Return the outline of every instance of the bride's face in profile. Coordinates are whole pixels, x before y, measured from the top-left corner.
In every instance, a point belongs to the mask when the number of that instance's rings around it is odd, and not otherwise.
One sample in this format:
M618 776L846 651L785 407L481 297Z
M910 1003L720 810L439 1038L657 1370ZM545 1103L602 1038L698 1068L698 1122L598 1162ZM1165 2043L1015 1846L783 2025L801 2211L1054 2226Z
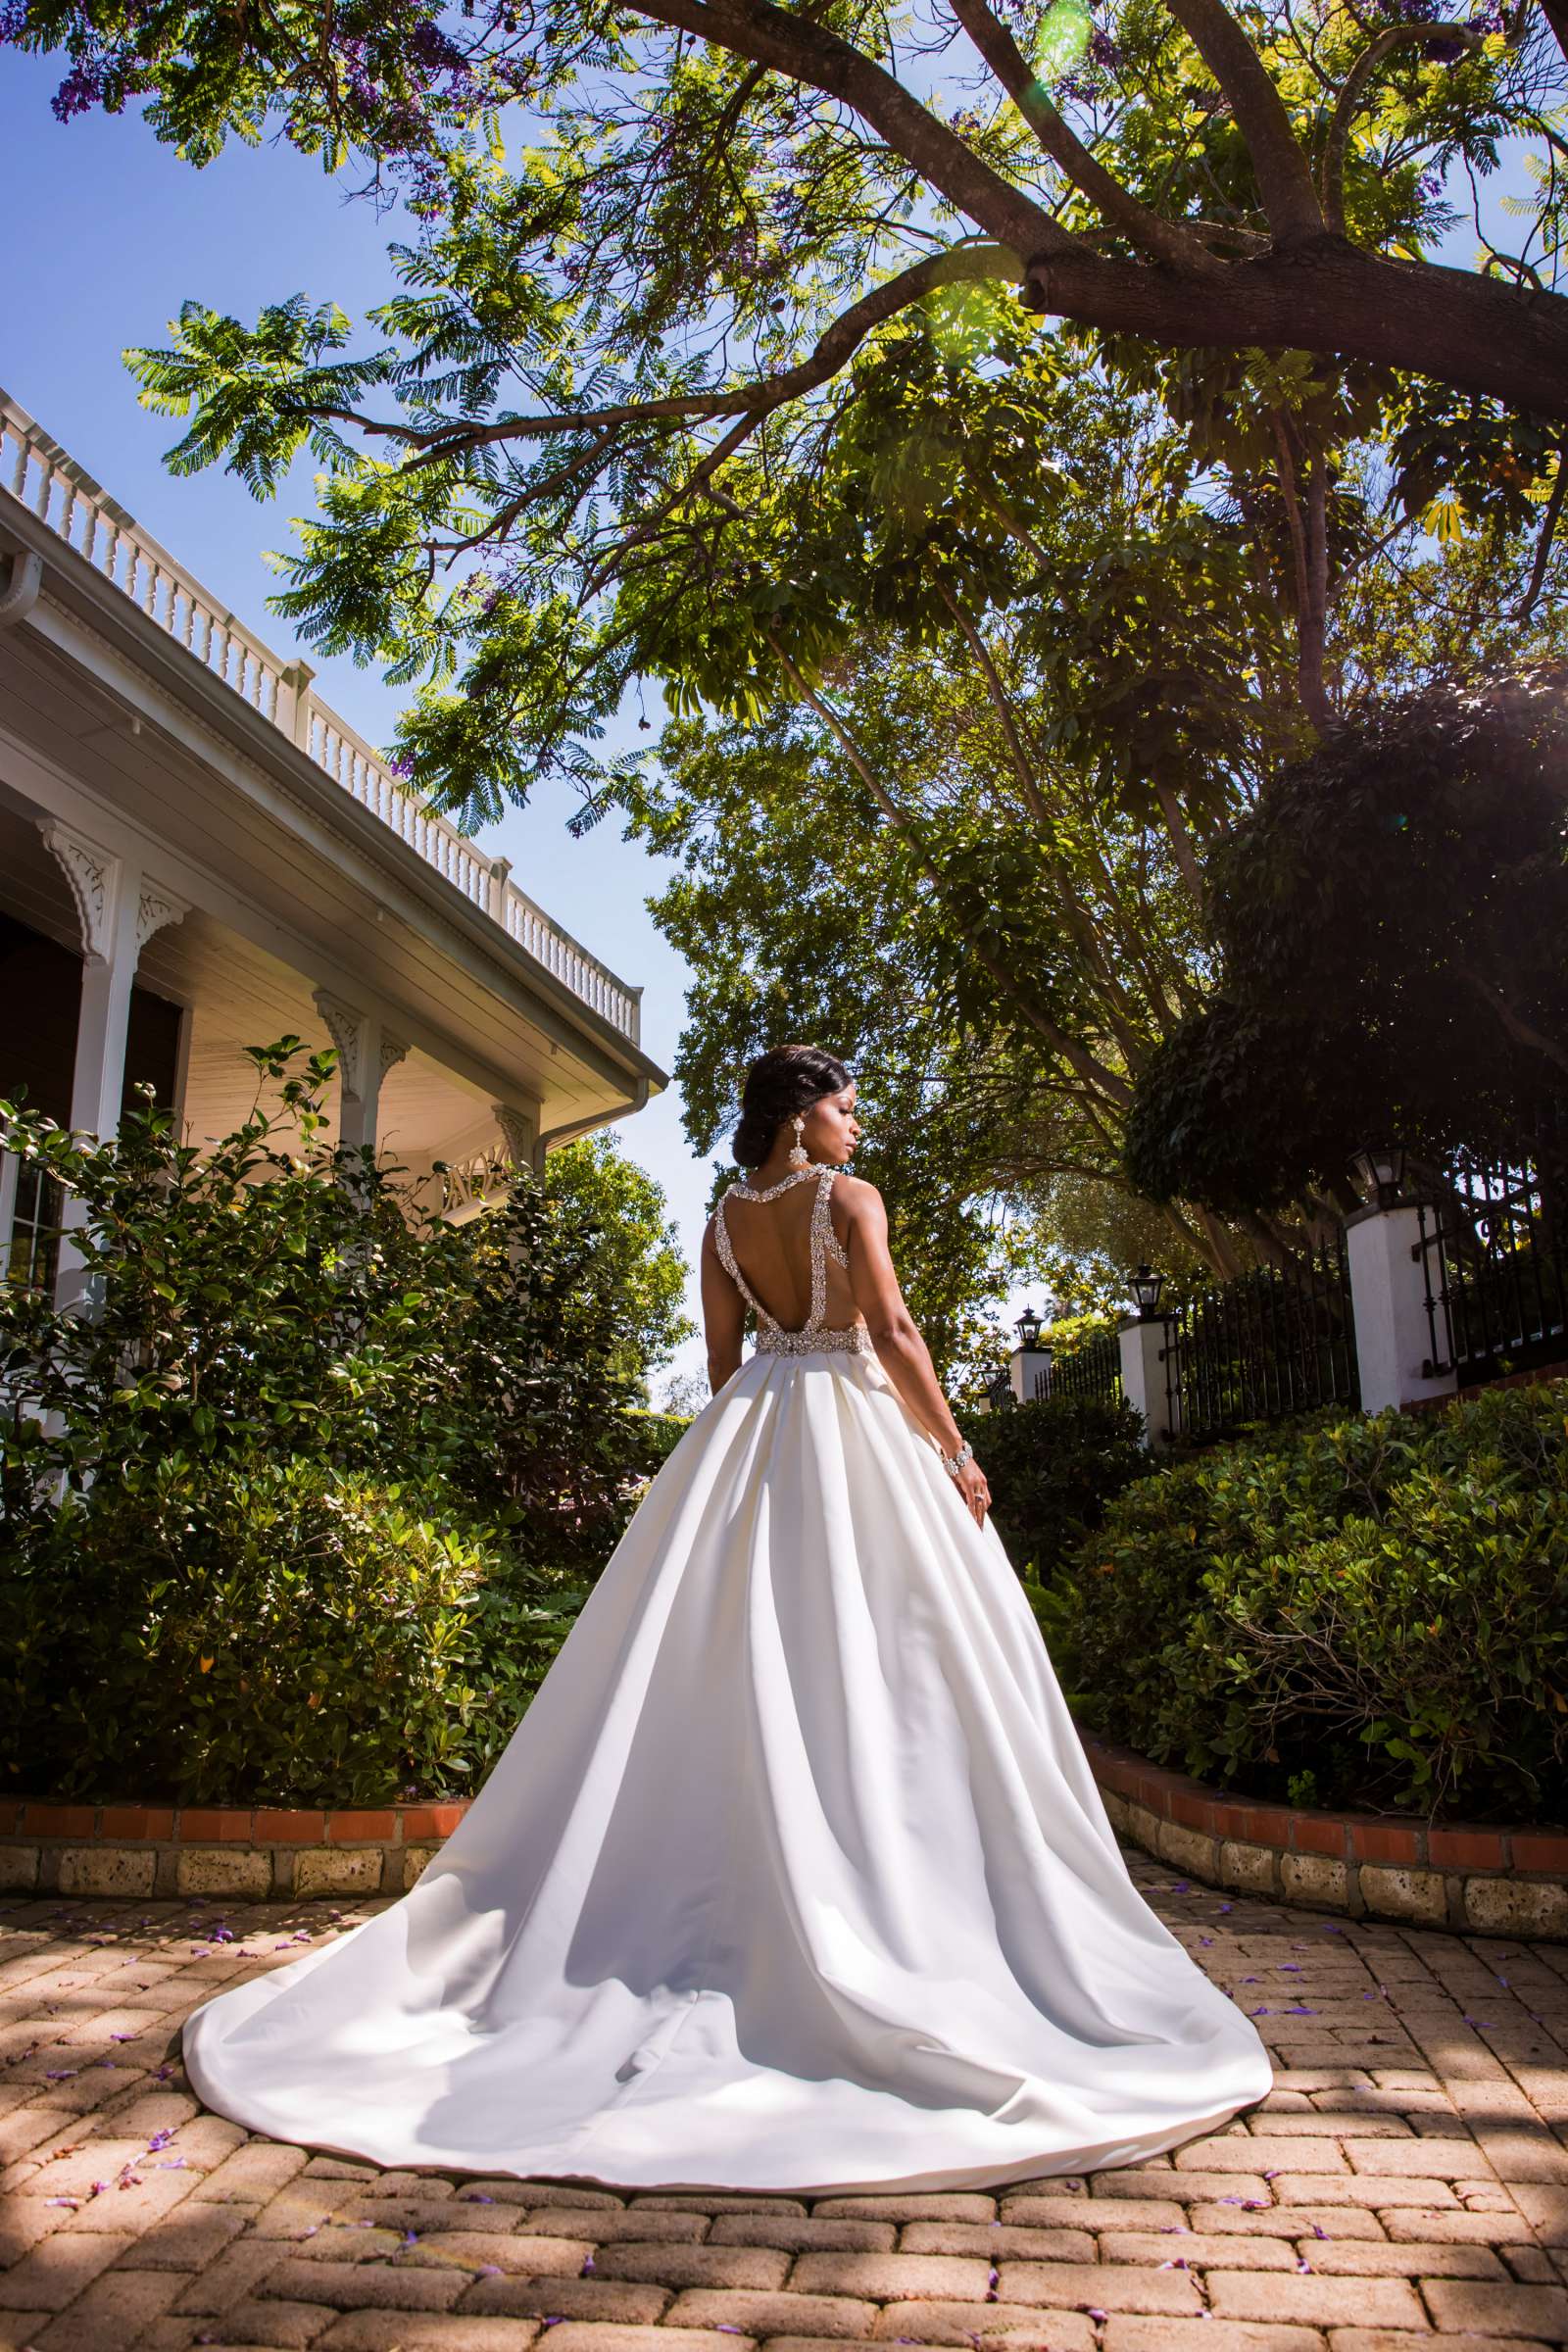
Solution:
M846 1166L862 1133L855 1109L857 1089L853 1079L846 1088L815 1102L805 1116L802 1140L811 1158L817 1162Z

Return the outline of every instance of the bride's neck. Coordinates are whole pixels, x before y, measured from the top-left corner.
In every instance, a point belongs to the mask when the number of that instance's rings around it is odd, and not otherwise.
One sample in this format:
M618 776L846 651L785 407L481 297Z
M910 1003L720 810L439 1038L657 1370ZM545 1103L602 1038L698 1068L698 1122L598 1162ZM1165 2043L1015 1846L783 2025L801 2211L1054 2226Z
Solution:
M793 1174L806 1172L791 1168L786 1153L780 1152L760 1167L748 1172L744 1181L754 1189L764 1190ZM808 1163L812 1173L827 1163L813 1160Z

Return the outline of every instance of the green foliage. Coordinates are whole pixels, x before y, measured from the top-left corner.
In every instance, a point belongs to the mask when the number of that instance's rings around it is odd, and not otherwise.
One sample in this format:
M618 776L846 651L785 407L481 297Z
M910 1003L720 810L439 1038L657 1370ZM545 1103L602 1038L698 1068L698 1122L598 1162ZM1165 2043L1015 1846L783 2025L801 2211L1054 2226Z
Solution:
M113 1146L85 1143L34 1115L7 1114L6 1147L45 1167L81 1206L74 1236L94 1300L91 1314L59 1313L37 1293L0 1293L0 1403L10 1415L0 1458L7 1522L15 1527L61 1486L77 1493L106 1478L133 1488L170 1452L215 1460L236 1453L301 1454L395 1480L436 1474L506 1530L521 1556L547 1566L596 1566L625 1519L624 1489L640 1468L638 1422L647 1367L639 1320L652 1297L667 1298L672 1273L661 1244L641 1285L627 1282L627 1252L599 1223L596 1210L615 1198L602 1155L564 1177L557 1201L520 1170L506 1203L464 1225L450 1225L395 1172L322 1140L321 1095L333 1057L303 1058L296 1039L250 1056L279 1099L207 1151L175 1142L164 1113L135 1109Z
M349 1804L383 1804L404 1793L471 1794L506 1741L570 1626L587 1588L521 1567L503 1535L473 1518L439 1480L402 1486L303 1456L194 1458L179 1452L160 1459L134 1487L110 1485L62 1505L40 1543L0 1552L0 1605L7 1631L0 1665L0 1772L10 1787L67 1796Z
M785 662L818 685L857 629L926 626L944 577L971 611L1007 605L1031 575L1074 619L1055 716L1136 800L1173 764L1222 796L1237 729L1298 719L1259 675L1282 632L1249 620L1258 586L1310 636L1368 552L1415 526L1489 543L1476 578L1506 578L1556 484L1562 433L1529 360L1555 347L1563 49L1539 11L1431 28L1344 11L1230 10L1200 51L1164 6L1109 0L1075 64L1089 19L1075 0L1026 0L997 20L976 91L935 79L880 0L839 0L782 23L759 0L708 17L576 0L522 13L501 1L361 0L236 11L208 0L8 0L0 37L70 58L61 113L146 97L152 128L196 163L271 125L330 165L365 157L378 200L405 196L417 230L391 247L398 290L353 333L331 303L281 288L250 326L212 303L187 303L166 348L131 354L148 404L190 420L175 464L226 463L261 495L307 445L326 468L279 603L308 635L421 689L400 740L420 788L479 814L562 771L591 794L606 778L592 747L630 676L658 676L683 714L704 695L752 717L790 689ZM1140 395L1178 427L1200 498L1180 528L1129 537L1119 557L1032 569L1016 493L1032 474L1040 387L1065 354ZM1401 296L1473 202L1490 335L1465 270L1432 270L1426 303ZM1520 163L1517 243L1480 191L1506 156ZM1302 239L1320 255L1311 304L1291 302ZM1280 175L1314 218L1319 190L1328 223L1280 221ZM1284 312L1313 354L1265 350ZM1464 307L1447 372L1432 322Z
M1309 1785L1322 1804L1396 1805L1468 1818L1557 1820L1568 1810L1568 1381L1487 1393L1436 1414L1316 1419L1203 1455L1144 1480L1119 1498L1054 1591L1065 1677L1087 1692L1095 1727L1153 1759L1276 1799Z
M607 1130L549 1153L542 1178L544 1200L557 1217L594 1232L593 1247L581 1278L595 1294L616 1298L626 1331L615 1370L646 1388L649 1376L666 1363L696 1328L684 1311L687 1270L676 1224L665 1216L665 1198L660 1185L627 1156L615 1133Z
M210 162L232 135L254 146L274 121L293 146L334 170L353 152L416 155L511 84L484 73L440 26L441 0L342 0L325 10L307 0L274 0L265 9L235 9L224 0L13 0L0 26L0 37L33 50L63 50L72 62L53 108L64 122L97 104L116 115L139 99L156 135L197 166Z
M680 1432L644 1406L650 1354L679 1337L678 1277L657 1191L604 1147L581 1152L544 1189L519 1170L507 1202L460 1226L447 1223L395 1172L324 1141L321 1100L333 1063L287 1039L251 1054L262 1092L242 1126L204 1152L175 1141L166 1115L138 1105L107 1147L4 1105L4 1146L48 1170L80 1209L72 1237L86 1271L88 1312L64 1312L20 1286L0 1291L0 1562L13 1687L31 1687L27 1725L6 1755L12 1772L80 1769L102 1783L116 1749L89 1733L89 1718L113 1724L131 1762L205 1795L327 1788L387 1796L408 1775L442 1788L481 1771L628 1519L636 1495ZM183 1707L200 1723L184 1751L174 1740Z
M991 1489L996 1529L1028 1587L1047 1586L1089 1532L1099 1528L1110 1501L1152 1469L1137 1414L1121 1400L1112 1406L1093 1399L1062 1396L1035 1399L984 1413L966 1407L956 1415L962 1435L973 1445Z
M1142 1075L1127 1132L1132 1180L1153 1199L1193 1198L1222 1212L1272 1207L1316 1186L1346 1190L1348 1161L1365 1144L1391 1135L1414 1150L1508 1142L1529 1131L1562 1092L1568 1061L1568 799L1563 792L1568 671L1556 665L1475 689L1436 688L1346 726L1317 755L1287 771L1211 860L1211 912L1221 956L1217 993L1155 1054Z

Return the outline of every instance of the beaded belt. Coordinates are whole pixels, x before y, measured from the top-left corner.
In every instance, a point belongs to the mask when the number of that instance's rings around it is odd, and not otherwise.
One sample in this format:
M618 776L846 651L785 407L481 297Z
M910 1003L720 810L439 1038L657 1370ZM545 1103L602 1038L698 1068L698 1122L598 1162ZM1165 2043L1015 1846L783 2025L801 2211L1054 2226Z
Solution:
M868 1355L874 1353L868 1327L861 1322L848 1327L820 1327L814 1330L792 1331L773 1325L764 1325L759 1331L756 1343L757 1351L791 1355L820 1352L845 1352Z

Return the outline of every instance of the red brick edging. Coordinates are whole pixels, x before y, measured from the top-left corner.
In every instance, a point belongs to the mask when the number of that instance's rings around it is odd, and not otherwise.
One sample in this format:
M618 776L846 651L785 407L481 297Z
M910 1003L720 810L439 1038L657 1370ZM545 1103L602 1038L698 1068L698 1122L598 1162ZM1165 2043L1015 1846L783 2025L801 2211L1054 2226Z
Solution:
M233 1806L179 1807L0 1800L0 1889L92 1895L155 1896L222 1894L238 1897L394 1894L406 1891L466 1812L469 1799L368 1809L297 1809Z
M1084 1742L1113 1825L1133 1842L1210 1885L1345 1914L1568 1942L1568 1833L1532 1829L1432 1825L1408 1818L1296 1808L1230 1796L1090 1736Z
M1090 1736L1084 1742L1113 1825L1135 1843L1207 1884L1342 1913L1568 1942L1568 1832L1431 1825L1405 1818L1299 1809L1230 1796ZM467 1799L368 1809L310 1809L72 1804L24 1799L0 1801L0 1889L102 1896L360 1896L406 1892L467 1809Z

